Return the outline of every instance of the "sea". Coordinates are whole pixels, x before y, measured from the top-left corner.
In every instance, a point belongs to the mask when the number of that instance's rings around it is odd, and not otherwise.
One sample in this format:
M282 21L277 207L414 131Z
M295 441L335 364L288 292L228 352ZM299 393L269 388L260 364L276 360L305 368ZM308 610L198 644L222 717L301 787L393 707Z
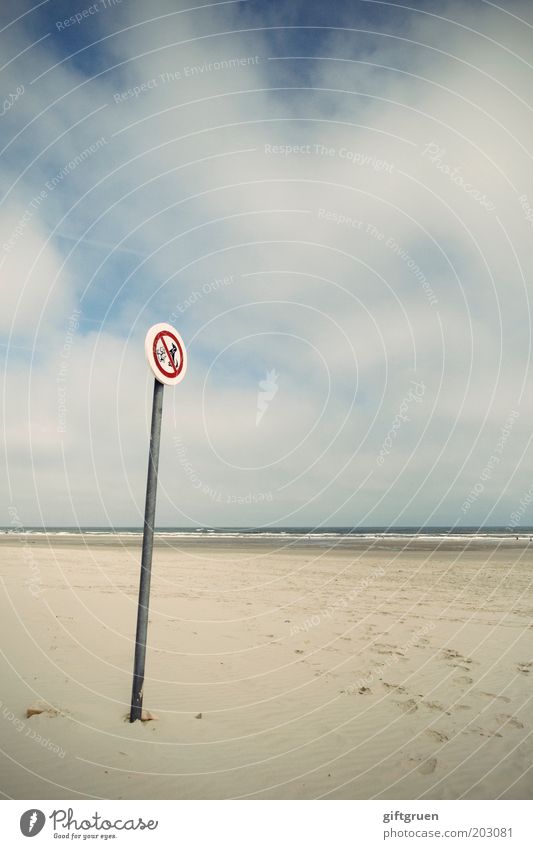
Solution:
M533 525L511 528L503 526L387 526L347 526L307 527L297 526L275 527L181 527L159 526L155 532L157 537L167 538L217 540L228 542L232 540L275 540L287 542L293 541L318 543L322 541L330 543L371 540L395 541L399 540L456 541L465 543L470 540L493 542L512 540L528 540L533 537ZM37 526L26 527L18 526L0 527L0 533L34 536L75 537L81 536L142 537L143 528L139 526L82 526L78 527L56 526L41 527Z

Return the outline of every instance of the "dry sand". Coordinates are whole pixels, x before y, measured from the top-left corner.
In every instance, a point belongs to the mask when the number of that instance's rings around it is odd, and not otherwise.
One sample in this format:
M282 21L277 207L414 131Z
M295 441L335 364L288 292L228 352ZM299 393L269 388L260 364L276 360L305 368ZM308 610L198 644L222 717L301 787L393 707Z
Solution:
M0 788L6 797L39 799L124 798L531 798L533 794L532 690L533 674L532 576L533 550L527 544L470 546L418 543L403 551L401 543L345 545L331 551L319 546L277 547L271 542L216 545L162 540L155 550L144 706L159 717L155 722L125 723L130 696L139 568L139 542L130 540L4 537L0 546L1 609ZM41 706L50 710L27 718L26 709Z

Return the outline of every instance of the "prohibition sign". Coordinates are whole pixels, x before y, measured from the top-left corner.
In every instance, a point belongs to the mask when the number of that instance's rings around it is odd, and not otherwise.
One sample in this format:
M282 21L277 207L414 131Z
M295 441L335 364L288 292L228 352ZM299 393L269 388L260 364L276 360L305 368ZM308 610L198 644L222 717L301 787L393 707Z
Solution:
M165 324L155 325L148 331L145 342L145 351L150 366L157 380L162 383L169 385L173 385L180 382L184 376L186 370L187 358L184 344L179 334L171 325Z
M129 719L130 723L143 719L143 698L150 590L155 519L164 388L164 384L171 385L179 383L185 375L187 366L187 356L185 346L178 332L169 324L161 323L155 325L148 330L145 340L145 353L151 369L155 375L151 425L149 456L144 519L140 578L135 643L133 679Z

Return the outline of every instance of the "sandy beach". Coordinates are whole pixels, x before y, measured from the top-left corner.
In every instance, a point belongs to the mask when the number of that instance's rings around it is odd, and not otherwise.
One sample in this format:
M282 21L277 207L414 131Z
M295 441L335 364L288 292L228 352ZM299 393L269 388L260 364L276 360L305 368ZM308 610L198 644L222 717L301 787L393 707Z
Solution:
M0 699L1 791L6 798L50 799L133 798L524 799L533 797L532 685L533 679L532 579L533 551L527 540L483 543L418 541L406 547L405 542L285 545L271 540L224 543L161 539L155 547L144 705L158 719L131 725L125 721L130 700L140 552L139 539L3 536L0 544L2 679Z

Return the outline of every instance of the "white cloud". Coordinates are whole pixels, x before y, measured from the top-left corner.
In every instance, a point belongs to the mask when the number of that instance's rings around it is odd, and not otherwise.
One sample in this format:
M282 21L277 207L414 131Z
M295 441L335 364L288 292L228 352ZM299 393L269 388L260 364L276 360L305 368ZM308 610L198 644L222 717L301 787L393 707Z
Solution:
M287 34L243 31L252 13L230 6L173 16L131 28L147 16L145 5L135 2L93 20L93 38L131 27L28 83L67 54L68 35L47 39L6 70L6 91L25 80L26 92L2 119L14 135L44 110L3 157L2 185L9 197L2 221L5 242L37 192L55 175L67 171L23 229L12 251L4 252L2 330L14 344L37 349L30 375L22 349L10 348L7 359L7 462L14 496L25 521L140 523L145 475L151 380L142 361L143 330L156 319L173 319L190 343L190 374L175 392L167 392L159 516L163 524L180 524L180 509L195 523L242 524L281 520L297 511L299 522L356 522L368 512L373 524L394 519L413 496L403 522L438 516L444 523L464 518L459 508L486 461L511 408L521 410L495 478L503 489L529 439L527 396L522 394L529 367L530 227L521 195L533 199L528 141L531 136L530 67L533 50L521 23L486 5L474 15L462 5L448 4L438 15L457 19L463 27L423 14L393 13L400 39L328 31L308 42L323 57L365 61L267 60L288 48ZM375 459L412 379L424 381L427 391L380 469ZM58 371L70 314L78 306L82 312L68 361L66 431L58 434ZM258 382L275 367L280 387L258 429L255 424ZM527 475L524 461L498 514L502 521L520 495ZM30 43L28 23L20 22L10 36L17 50ZM228 496L272 493L272 500L238 504ZM193 472L178 458L175 436L181 436ZM149 15L168 15L176 6L159 1ZM213 63L248 57L246 65L217 69ZM478 520L500 491L489 487ZM273 152L273 146L301 146L298 152ZM77 160L100 137L106 143ZM527 5L515 3L511 10L527 16ZM234 466L267 465L254 473ZM363 478L371 473L367 486L353 495ZM488 212L478 195L495 205Z

